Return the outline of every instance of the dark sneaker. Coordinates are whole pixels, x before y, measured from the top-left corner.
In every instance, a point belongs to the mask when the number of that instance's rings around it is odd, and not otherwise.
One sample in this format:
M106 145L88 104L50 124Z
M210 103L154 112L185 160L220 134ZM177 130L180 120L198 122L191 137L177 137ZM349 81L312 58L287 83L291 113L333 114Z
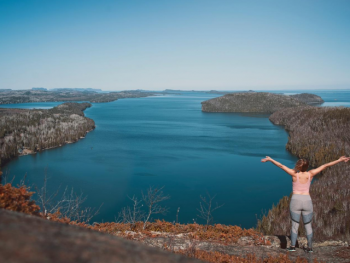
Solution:
M303 250L307 253L313 253L313 249L308 247L303 247Z
M291 247L287 248L287 251L293 252L296 251L295 246L289 246Z

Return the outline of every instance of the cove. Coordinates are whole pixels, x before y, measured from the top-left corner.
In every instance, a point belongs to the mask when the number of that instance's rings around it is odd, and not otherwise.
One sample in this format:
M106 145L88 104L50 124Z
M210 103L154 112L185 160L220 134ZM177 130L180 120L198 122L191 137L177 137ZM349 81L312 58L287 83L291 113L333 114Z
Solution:
M291 178L285 173L271 164L263 164L259 160L267 154L291 168L297 159L284 149L289 135L283 128L272 124L264 114L213 113L202 113L200 102L216 96L211 94L187 92L172 96L123 99L108 103L95 104L85 111L85 115L95 121L97 129L87 134L86 138L72 144L15 159L2 168L8 181L15 176L13 183L17 185L26 173L27 185L42 186L45 172L49 176L48 191L54 191L59 185L72 187L78 192L82 191L88 197L85 206L96 207L103 203L100 214L93 219L97 222L113 221L122 207L132 204L126 196L139 195L150 186L164 186L164 193L172 197L163 204L169 207L169 212L166 216L153 217L171 221L175 221L177 208L180 207L179 222L184 223L198 222L204 223L197 215L201 195L205 195L206 191L216 196L215 201L225 205L214 213L214 223L237 225L247 228L256 226L256 217L266 211L284 195L289 195L291 191Z

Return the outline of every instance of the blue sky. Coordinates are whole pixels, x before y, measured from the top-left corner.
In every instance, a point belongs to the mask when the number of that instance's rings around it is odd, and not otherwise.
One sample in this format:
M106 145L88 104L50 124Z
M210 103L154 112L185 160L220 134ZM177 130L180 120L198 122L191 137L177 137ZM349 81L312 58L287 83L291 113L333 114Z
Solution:
M57 88L61 87L98 88L109 90L141 89L162 90L166 88L204 90L215 89L219 90L254 89L350 88L350 1L346 0L288 0L239 0L222 0L133 1L47 0L34 1L0 0L0 88L25 89L36 87Z

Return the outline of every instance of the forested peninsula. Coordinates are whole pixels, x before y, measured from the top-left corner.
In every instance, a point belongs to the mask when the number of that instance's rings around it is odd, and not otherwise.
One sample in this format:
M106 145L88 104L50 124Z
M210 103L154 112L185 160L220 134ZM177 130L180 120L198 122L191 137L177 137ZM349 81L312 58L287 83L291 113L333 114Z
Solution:
M57 89L53 91L41 90L42 89L22 90L13 90L5 89L0 91L0 104L12 104L34 102L49 102L60 101L64 102L69 101L84 101L94 103L111 102L123 98L134 98L145 97L153 95L155 93L136 91L124 91L118 92L100 93L93 91L82 91L75 89Z
M270 116L271 122L277 125L283 125L289 134L289 138L286 148L293 154L300 158L308 159L313 167L316 167L337 159L343 155L350 156L350 109L339 107L310 107L290 108L276 112ZM312 184L310 190L314 207L314 215L313 228L315 240L341 240L350 242L350 163L341 163L326 169ZM282 198L276 206L273 206L266 216L259 220L257 229L261 231L265 234L282 235L288 235L290 230L289 208L290 196ZM298 229L303 233L304 227L302 226Z
M64 103L51 109L0 109L0 166L14 157L25 154L32 153L74 142L84 137L87 133L95 128L95 124L93 120L85 117L83 112L86 108L91 107L91 103Z
M235 93L227 94L223 96L215 98L202 102L202 112L237 112L272 113L279 110L287 108L296 107L300 107L307 106L307 104L315 103L317 101L322 104L323 100L318 96L313 94L309 94L305 93L296 95L289 96L281 94L277 94L265 92L246 92L242 93Z

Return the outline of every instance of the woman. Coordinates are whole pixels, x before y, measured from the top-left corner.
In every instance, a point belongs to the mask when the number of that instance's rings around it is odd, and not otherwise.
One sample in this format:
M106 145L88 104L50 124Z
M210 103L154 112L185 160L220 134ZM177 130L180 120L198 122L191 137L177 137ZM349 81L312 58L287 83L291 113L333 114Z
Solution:
M341 162L346 162L350 160L350 157L341 156L338 160L331 162L325 164L315 169L311 170L307 173L308 166L309 164L307 160L303 159L298 160L293 170L274 160L268 156L265 158L260 161L265 162L271 162L278 167L282 169L290 175L292 176L293 192L290 204L290 214L292 222L291 237L291 247L287 250L291 251L295 251L295 247L297 239L298 228L299 228L300 215L302 215L307 237L308 245L306 249L307 252L313 252L312 247L312 241L313 233L311 223L313 215L313 207L311 198L309 194L309 190L311 182L314 176L322 171L327 168Z

